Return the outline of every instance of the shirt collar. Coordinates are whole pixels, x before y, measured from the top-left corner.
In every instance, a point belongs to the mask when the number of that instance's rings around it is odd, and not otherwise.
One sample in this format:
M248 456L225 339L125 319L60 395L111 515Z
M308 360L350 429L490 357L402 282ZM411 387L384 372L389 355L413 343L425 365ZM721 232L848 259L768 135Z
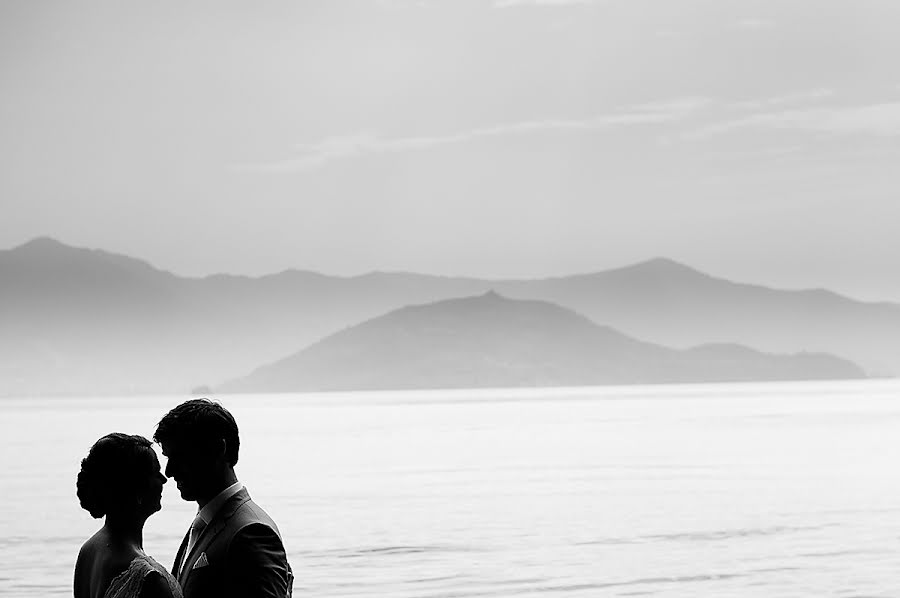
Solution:
M198 515L207 525L210 522L225 502L243 488L243 484L238 481L223 490L203 507L199 510Z

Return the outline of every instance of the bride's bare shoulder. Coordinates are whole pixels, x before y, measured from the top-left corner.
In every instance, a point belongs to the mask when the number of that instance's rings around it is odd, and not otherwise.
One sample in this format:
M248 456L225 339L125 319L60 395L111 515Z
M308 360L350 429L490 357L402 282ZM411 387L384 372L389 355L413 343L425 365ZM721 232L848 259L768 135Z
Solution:
M73 584L74 598L97 598L102 595L111 580L128 568L135 555L128 551L117 549L111 541L105 529L101 529L82 544L76 561Z
M93 598L94 584L92 582L96 577L96 573L100 564L100 547L103 546L103 530L101 529L82 544L77 557L74 574L74 585L73 589L75 598Z

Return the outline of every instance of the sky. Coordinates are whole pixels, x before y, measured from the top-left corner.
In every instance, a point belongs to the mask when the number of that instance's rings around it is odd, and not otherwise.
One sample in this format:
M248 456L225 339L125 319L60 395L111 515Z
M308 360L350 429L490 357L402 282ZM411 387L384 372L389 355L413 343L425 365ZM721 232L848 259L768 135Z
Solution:
M532 278L598 271L663 255L721 277L783 288L825 287L860 299L900 301L900 40L900 2L883 0L351 0L163 2L8 0L0 4L0 249L11 248L39 236L130 255L181 275L198 276L219 272L258 275L294 268L345 276L380 270L506 278Z

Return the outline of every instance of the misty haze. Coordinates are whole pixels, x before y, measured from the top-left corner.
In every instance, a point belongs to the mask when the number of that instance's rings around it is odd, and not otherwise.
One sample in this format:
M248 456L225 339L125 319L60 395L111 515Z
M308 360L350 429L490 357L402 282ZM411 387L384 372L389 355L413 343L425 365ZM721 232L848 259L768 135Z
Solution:
M900 481L893 458L900 450L900 177L900 35L900 4L871 0L386 0L145 3L10 0L0 7L0 445L9 460L0 541L0 595L70 595L77 548L102 524L80 509L74 483L81 458L98 438L115 430L150 437L161 414L189 397L209 397L232 409L241 425L240 479L279 522L298 596L750 596L897 595ZM168 568L197 509L165 484L161 511L148 520L142 549Z
M139 260L97 250L77 249L44 237L0 254L0 275L8 284L2 298L4 363L2 387L5 395L183 393L202 386L233 392L406 389L831 379L895 376L900 369L900 305L865 303L822 290L786 291L717 279L671 260L656 259L608 271L553 279L503 280L440 277L403 273L379 273L347 278L293 270L257 278L223 275L187 279L156 269Z

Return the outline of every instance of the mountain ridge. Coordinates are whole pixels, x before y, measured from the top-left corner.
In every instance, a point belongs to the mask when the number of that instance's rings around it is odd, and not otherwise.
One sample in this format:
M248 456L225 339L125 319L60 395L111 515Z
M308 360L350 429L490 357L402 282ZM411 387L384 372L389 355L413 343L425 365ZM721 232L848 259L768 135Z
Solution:
M832 292L781 290L713 277L667 258L657 258L608 271L545 279L492 280L380 271L351 277L337 277L306 270L288 270L260 277L221 274L198 278L177 276L136 259L96 250L73 248L52 239L40 238L14 250L0 250L0 324L5 332L0 347L9 360L0 367L0 394L30 394L46 392L173 392L222 379L287 355L335 332L403 306L481 294L492 289L508 298L544 300L576 311L597 324L608 325L629 336L668 347L685 348L705 343L734 342L769 353L822 352L843 356L880 375L900 375L900 305L888 303L868 304ZM56 256L53 268L19 259L45 251ZM88 264L69 269L65 263Z
M713 345L679 351L633 339L610 327L598 325L577 312L540 300L512 300L490 291L481 295L403 307L336 333L278 361L262 366L245 377L222 384L214 392L288 392L468 388L722 382L863 378L866 374L854 364L827 354L781 356L766 354L738 345L728 345L728 351Z
M196 276L186 276L155 266L147 260L108 250L71 245L49 236L38 236L13 247L0 250L0 259L5 255L29 252L36 248L45 251L49 249L60 253L73 252L142 265L149 269L178 279L199 281L222 278L231 278L252 281L299 275L338 281L354 281L384 277L412 278L434 280L457 281L500 285L512 283L532 283L589 279L600 276L635 273L667 273L680 272L696 276L700 279L708 279L785 293L796 293L825 294L845 300L868 305L889 305L900 309L900 303L889 300L864 300L823 287L787 289L762 283L740 282L725 277L709 274L690 265L664 256L658 256L620 266L605 269L559 275L524 277L485 277L461 275L434 274L403 270L374 270L352 275L337 275L310 269L288 268L275 272L256 275L217 272Z

